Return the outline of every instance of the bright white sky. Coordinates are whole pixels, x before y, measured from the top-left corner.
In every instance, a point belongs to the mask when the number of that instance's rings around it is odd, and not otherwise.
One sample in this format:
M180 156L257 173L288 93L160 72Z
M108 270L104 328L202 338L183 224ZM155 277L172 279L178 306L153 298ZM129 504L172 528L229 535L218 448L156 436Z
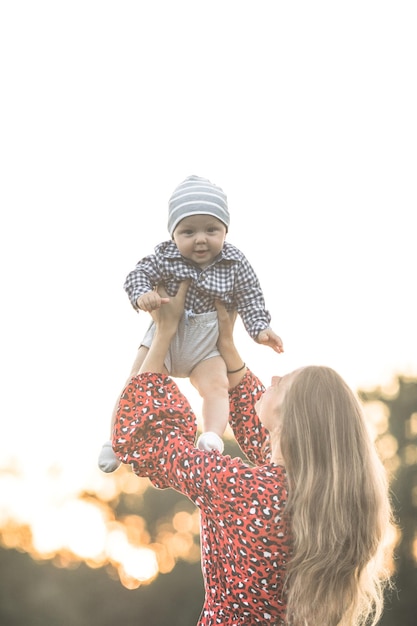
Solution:
M329 2L224 1L3 1L0 8L1 172L2 363L0 465L23 457L33 470L55 463L82 477L95 472L98 449L107 437L112 406L128 372L149 318L135 314L123 290L124 278L141 257L167 236L167 201L174 187L190 174L203 175L222 187L228 195L231 223L228 240L242 249L254 266L264 288L274 330L284 338L284 356L256 344L239 330L239 344L247 362L264 380L304 364L317 363L334 366L354 388L388 384L396 374L417 375L416 280L417 13L414 0Z

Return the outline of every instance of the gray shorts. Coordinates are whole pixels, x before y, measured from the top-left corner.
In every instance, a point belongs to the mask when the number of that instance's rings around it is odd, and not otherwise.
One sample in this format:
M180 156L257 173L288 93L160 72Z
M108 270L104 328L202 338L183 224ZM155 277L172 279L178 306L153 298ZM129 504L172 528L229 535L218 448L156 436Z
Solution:
M202 361L220 355L216 345L219 333L218 328L217 311L200 314L195 314L191 312L185 311L179 323L177 332L171 342L164 364L171 376L179 378L188 378L195 366ZM155 332L155 324L152 322L140 345L150 348Z

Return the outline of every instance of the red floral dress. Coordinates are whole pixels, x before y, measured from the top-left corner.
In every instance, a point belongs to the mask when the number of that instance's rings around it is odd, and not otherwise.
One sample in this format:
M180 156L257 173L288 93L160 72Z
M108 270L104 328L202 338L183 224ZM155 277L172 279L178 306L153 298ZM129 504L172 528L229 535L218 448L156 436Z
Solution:
M113 436L113 446L121 461L131 464L136 475L149 477L154 486L160 488L170 487L189 497L201 510L201 538L202 566L205 588L205 600L198 626L228 625L232 626L275 625L284 623L286 606L283 588L286 566L291 550L291 540L288 521L284 515L287 493L285 469L269 462L268 432L261 424L254 410L254 404L264 390L260 382L249 370L241 382L230 394L230 423L239 444L254 466L235 458L215 452L204 452L195 448L196 420L188 401L171 378L160 374L140 374L132 379L122 394Z

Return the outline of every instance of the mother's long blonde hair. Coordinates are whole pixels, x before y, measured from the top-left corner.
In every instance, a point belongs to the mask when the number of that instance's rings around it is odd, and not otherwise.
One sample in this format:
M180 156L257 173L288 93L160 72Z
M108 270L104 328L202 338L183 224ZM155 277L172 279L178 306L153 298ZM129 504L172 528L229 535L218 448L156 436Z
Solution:
M281 426L280 441L289 480L289 497L287 510L291 517L294 540L294 549L288 572L288 623L295 626L344 626L375 625L382 613L384 580L383 559L386 538L392 519L391 509L385 472L368 431L360 404L352 391L335 371L327 367L311 366L300 371L286 394L281 410Z

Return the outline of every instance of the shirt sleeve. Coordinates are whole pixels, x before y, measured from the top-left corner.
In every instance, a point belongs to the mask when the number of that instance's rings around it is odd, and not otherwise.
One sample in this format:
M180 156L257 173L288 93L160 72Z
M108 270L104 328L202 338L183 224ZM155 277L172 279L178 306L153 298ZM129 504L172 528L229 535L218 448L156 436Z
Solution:
M240 383L229 392L230 409L229 422L236 439L240 447L250 461L257 465L261 465L269 461L271 456L269 431L263 426L255 410L255 404L264 392L265 388L256 376L249 369Z
M175 448L175 455L185 455L193 448L196 435L196 419L187 399L180 391L174 381L168 377L160 374L145 373L133 377L124 390L121 396L114 426L112 443L114 451L123 463L130 464L137 475L150 478L155 486L161 488L178 487L168 473L171 451Z
M249 335L255 340L260 332L269 327L271 320L271 316L269 312L266 308L263 292L258 278L253 268L243 254L240 266L240 268L235 278L235 296L237 304L237 310Z
M127 276L124 285L125 290L133 307L138 310L136 303L138 298L145 293L152 290L158 283L161 279L161 274L158 265L156 255L148 255L139 261L136 266Z

